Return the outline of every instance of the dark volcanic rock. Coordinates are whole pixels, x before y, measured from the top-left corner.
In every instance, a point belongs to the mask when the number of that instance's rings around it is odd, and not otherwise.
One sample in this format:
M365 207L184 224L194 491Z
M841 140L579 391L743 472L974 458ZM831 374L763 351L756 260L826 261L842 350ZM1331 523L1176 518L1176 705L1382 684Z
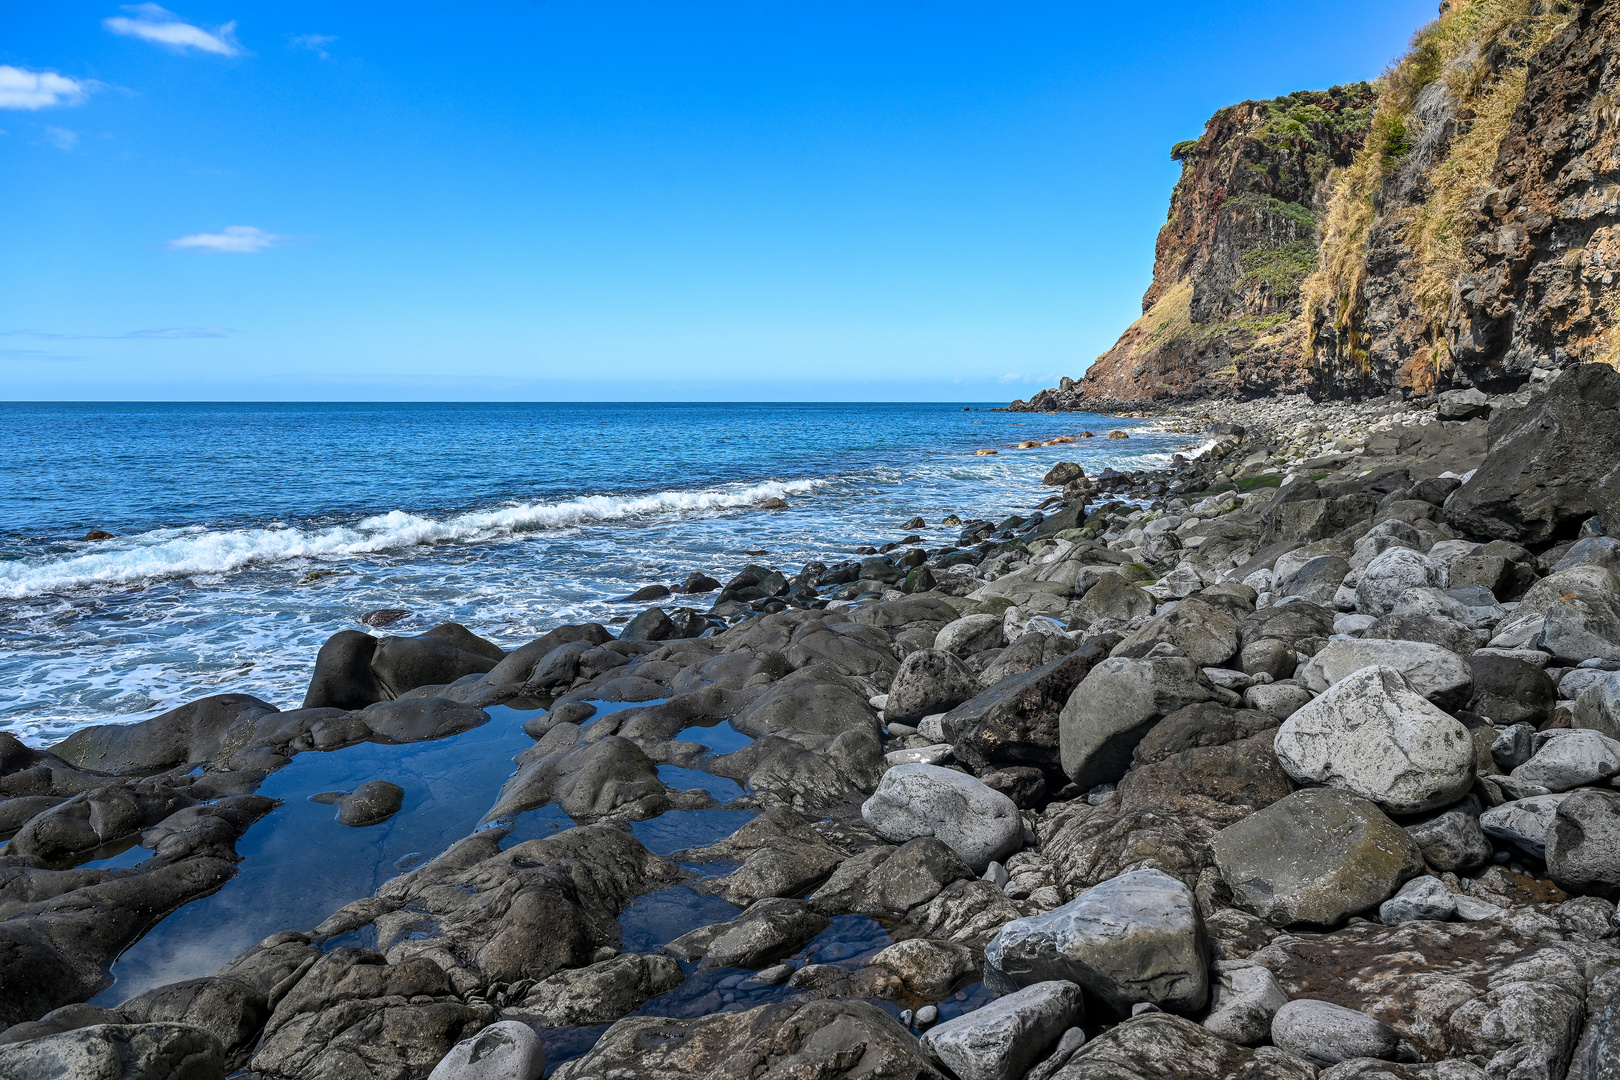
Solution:
M276 715L276 707L246 694L223 694L203 698L145 721L132 724L99 725L82 728L51 748L53 754L75 766L117 774L150 774L179 765L200 763L218 758L250 741L260 731L260 721Z
M941 725L956 747L957 756L972 765L981 774L1010 766L1030 766L1041 769L1058 787L1064 779L1059 761L1059 715L1070 696L1096 663L1106 657L1106 651L1095 642L1032 671L1002 679L986 691L955 707L944 718Z

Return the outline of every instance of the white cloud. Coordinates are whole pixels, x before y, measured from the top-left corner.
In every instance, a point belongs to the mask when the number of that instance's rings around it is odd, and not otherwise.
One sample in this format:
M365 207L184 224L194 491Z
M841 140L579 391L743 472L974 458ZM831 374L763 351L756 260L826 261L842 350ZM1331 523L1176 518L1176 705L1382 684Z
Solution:
M94 83L76 80L47 71L36 72L8 65L0 65L0 108L35 110L48 107L80 104L85 100Z
M202 233L185 236L169 241L170 249L206 251L225 253L256 253L284 242L290 238L268 232L257 227L235 225L224 228L220 233Z
M46 126L44 132L46 140L58 149L65 151L71 150L79 140L78 134L70 130L55 126Z
M288 48L301 48L315 53L322 59L329 59L330 55L325 48L337 40L336 36L317 34L307 34L293 37L289 41Z
M237 56L243 51L235 38L235 21L226 23L210 31L184 21L154 2L123 6L123 10L135 17L117 16L103 20L104 28L116 34L133 37L182 51L190 49L226 56Z

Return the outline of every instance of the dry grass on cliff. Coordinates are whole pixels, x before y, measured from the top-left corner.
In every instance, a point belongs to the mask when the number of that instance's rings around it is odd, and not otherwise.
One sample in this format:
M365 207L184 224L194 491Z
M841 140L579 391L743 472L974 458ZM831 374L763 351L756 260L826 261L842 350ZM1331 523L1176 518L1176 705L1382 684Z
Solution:
M1368 344L1361 323L1369 232L1380 213L1377 195L1420 134L1415 109L1420 92L1442 78L1461 130L1428 171L1425 198L1416 205L1404 235L1418 265L1417 298L1440 343L1433 356L1436 368L1446 363L1443 336L1437 332L1448 311L1453 285L1470 267L1465 245L1479 229L1473 211L1488 188L1500 146L1524 92L1528 59L1559 32L1573 15L1568 4L1538 0L1477 0L1459 3L1416 35L1410 49L1380 80L1380 98L1367 142L1337 179L1323 223L1320 267L1302 286L1307 327L1330 323L1341 340L1340 354L1364 367ZM1312 359L1314 334L1307 334L1306 357Z

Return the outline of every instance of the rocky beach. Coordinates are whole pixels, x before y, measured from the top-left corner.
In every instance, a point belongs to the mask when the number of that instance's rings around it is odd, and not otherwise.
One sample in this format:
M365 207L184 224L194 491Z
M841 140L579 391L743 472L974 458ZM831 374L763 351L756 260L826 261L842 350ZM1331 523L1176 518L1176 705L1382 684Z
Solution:
M1603 534L1620 493L1620 372L1577 364L1509 395L1189 408L1160 422L1186 432L1189 449L1173 469L1086 472L1062 457L1068 442L983 448L1051 459L1041 504L1004 520L893 521L894 542L837 565L744 566L733 576L648 584L627 623L565 625L510 651L455 623L410 637L342 630L313 656L303 707L284 710L245 694L217 693L137 724L89 726L44 749L4 738L0 1075L11 1077L952 1077L1596 1078L1613 1074L1620 1021L1620 791L1620 543ZM428 804L441 845L376 868L345 845ZM303 872L348 884L299 924L244 938L276 910L275 877ZM157 948L208 966L175 982L135 974ZM287 840L271 875L242 853L281 831Z

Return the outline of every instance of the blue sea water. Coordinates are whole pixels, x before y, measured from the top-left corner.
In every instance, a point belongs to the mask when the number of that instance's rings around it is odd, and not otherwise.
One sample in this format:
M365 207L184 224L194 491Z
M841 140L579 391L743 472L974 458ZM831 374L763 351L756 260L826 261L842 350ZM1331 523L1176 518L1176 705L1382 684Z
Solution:
M676 584L695 569L725 579L751 560L795 569L810 559L847 559L855 547L900 540L902 522L922 515L924 546L940 547L955 534L936 525L948 513L990 517L1031 508L1049 493L1038 481L1056 460L1076 460L1089 471L1164 464L1186 438L1110 417L999 413L989 404L849 404L0 403L0 684L0 728L42 745L88 723L139 720L205 694L245 691L287 709L299 705L318 645L374 608L405 608L412 614L376 633L412 634L452 619L509 648L562 623L632 615L638 607L612 601L650 583ZM1136 426L1131 440L1094 439L1019 451L1018 441ZM762 512L757 505L775 495L790 502L786 512ZM117 534L97 544L80 539L92 528Z

